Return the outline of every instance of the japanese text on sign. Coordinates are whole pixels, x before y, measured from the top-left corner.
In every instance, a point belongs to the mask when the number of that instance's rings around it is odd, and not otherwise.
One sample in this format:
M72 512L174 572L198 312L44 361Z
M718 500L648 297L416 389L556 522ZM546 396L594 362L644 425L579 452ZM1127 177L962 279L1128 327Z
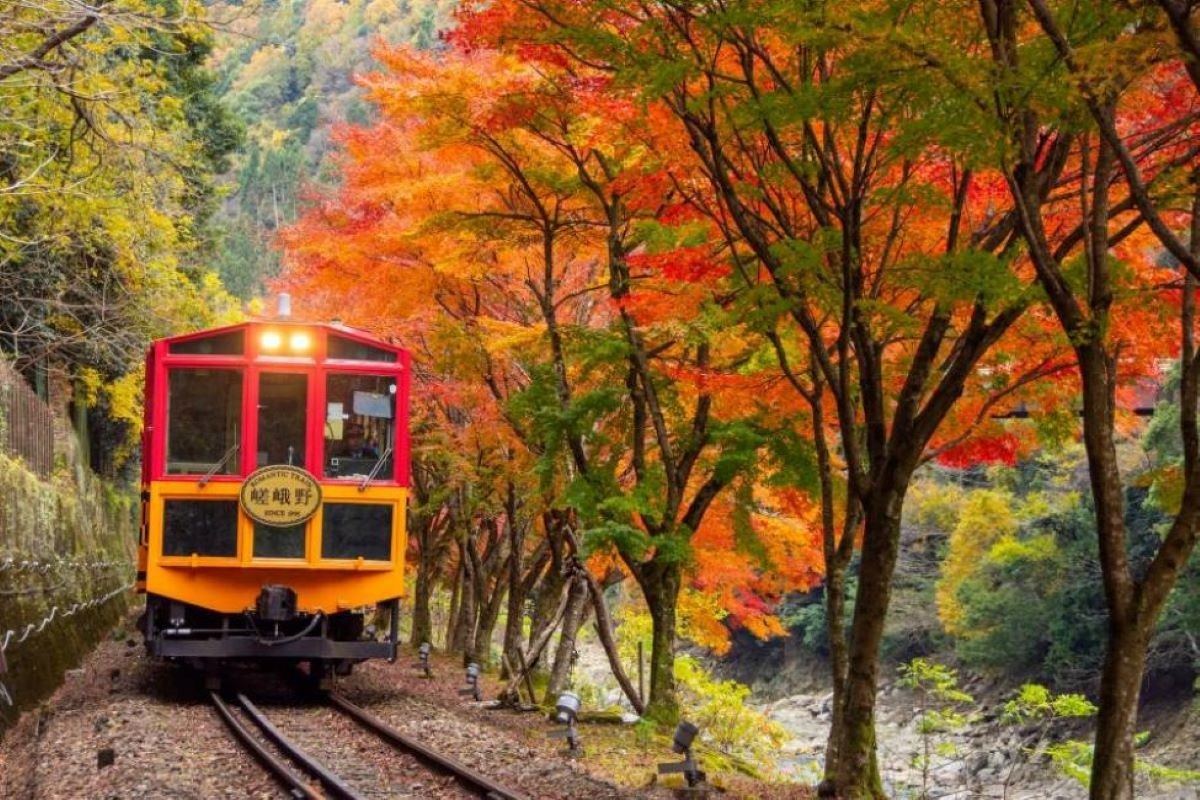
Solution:
M243 509L253 520L268 525L282 527L300 524L311 518L319 508L321 500L320 486L310 473L297 467L281 465L263 467L248 476L241 489L240 502Z

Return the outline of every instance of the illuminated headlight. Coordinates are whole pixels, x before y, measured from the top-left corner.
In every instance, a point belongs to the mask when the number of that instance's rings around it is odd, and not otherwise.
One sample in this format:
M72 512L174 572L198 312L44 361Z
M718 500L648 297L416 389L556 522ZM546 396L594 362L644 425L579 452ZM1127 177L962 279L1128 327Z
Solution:
M263 350L270 351L278 351L282 344L282 338L281 334L275 331L266 331L261 335L260 342Z
M305 352L311 347L311 336L306 332L293 332L289 338L289 347L292 352Z

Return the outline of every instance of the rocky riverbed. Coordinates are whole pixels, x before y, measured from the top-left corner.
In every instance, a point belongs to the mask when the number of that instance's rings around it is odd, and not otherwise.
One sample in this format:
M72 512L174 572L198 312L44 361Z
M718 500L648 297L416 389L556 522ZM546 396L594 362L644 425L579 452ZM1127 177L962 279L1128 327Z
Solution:
M880 765L888 795L895 798L916 798L924 796L939 800L995 799L1020 800L1076 800L1088 796L1081 784L1050 763L1044 751L1048 738L1039 745L1037 729L1001 725L987 705L964 711L970 721L958 731L923 737L919 731L921 709L912 693L893 684L883 687L879 697L877 730ZM832 693L796 693L760 706L763 711L786 728L790 735L780 752L779 765L784 774L801 781L819 779L832 711ZM1161 761L1196 770L1199 754L1186 751L1195 736L1194 726L1184 719L1165 724L1177 728L1142 756L1148 760ZM1136 795L1141 800L1197 800L1200 796L1200 786L1173 784L1140 777ZM1086 726L1065 726L1052 733L1053 740L1068 738L1087 739L1091 733ZM928 752L929 770L921 769Z

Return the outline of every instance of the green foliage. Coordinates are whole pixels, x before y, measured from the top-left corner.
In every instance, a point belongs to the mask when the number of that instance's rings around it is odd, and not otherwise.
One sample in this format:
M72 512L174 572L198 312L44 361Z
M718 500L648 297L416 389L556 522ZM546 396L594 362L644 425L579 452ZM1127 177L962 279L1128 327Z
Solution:
M1066 775L1079 783L1085 789L1089 787L1094 755L1094 744L1077 740L1069 740L1046 746L1045 752L1055 766ZM1153 763L1135 757L1134 770L1138 773L1157 783L1195 785L1200 783L1200 771L1183 768L1175 768ZM1135 736L1135 745L1140 746L1147 740L1147 732L1142 732Z
M957 674L952 668L919 657L899 667L900 677L898 684L917 693L919 709L916 729L922 740L923 751L914 755L914 764L920 768L922 776L922 796L927 796L929 774L934 767L933 756L938 755L945 759L956 759L958 755L957 747L948 740L940 741L935 737L961 728L967 724L969 718L955 707L974 702L975 698L958 688Z
M1087 742L1076 740L1070 740L1062 742L1055 743L1046 747L1045 752L1055 766L1064 774L1076 781L1085 788L1090 784L1091 767L1094 753L1094 745Z
M681 702L686 710L685 716L702 730L705 742L714 746L724 754L745 759L762 767L771 767L774 762L774 754L787 736L783 727L745 705L751 693L749 687L732 680L714 679L695 658L684 655L675 659L675 675L679 685Z
M1022 685L1016 697L1008 701L1003 708L1002 721L1011 724L1019 724L1053 718L1066 718L1089 717L1097 712L1097 707L1081 694L1067 694L1053 695L1047 687L1032 683Z
M941 566L938 605L956 654L968 667L1035 677L1065 689L1091 688L1102 661L1106 620L1091 505L1083 499L1071 476L1076 474L1074 451L1057 451L1010 470L997 471L989 477L990 488L967 490L936 483L931 487L920 481L914 488L913 509L905 524L942 532L953 523L948 556ZM1192 664L1185 632L1200 623L1200 587L1186 576L1200 576L1195 557L1169 600L1152 652L1150 671ZM1158 543L1164 518L1153 489L1133 488L1127 490L1126 505L1131 560L1137 570L1146 564Z
M973 702L973 697L958 688L956 671L949 667L923 658L917 658L899 667L900 677L899 684L935 701L948 704L961 704Z
M369 121L369 111L353 78L376 68L371 55L374 41L428 48L438 47L437 31L447 26L455 3L448 0L421 0L400 4L368 0L283 0L249 6L235 0L209 2L210 16L221 21L225 32L212 61L226 100L237 117L245 121L249 143L234 160L224 178L232 194L222 210L223 245L215 264L228 287L242 298L261 292L264 280L277 274L280 256L269 243L276 229L296 219L306 184L325 182L334 170L332 126L339 123Z
M1055 539L1052 534L1039 534L1026 539L1008 538L1000 540L989 549L974 572L958 589L957 598L964 608L962 634L956 641L956 650L966 663L979 667L997 669L1036 670L1045 655L1045 632L1035 621L1053 614L1052 607L1058 574L1063 565Z

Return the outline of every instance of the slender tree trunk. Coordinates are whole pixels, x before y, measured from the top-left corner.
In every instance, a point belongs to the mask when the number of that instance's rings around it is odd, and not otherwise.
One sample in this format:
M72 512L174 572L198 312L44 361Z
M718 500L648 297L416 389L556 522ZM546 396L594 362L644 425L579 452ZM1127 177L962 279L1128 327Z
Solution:
M547 626L552 625L556 621L554 616L558 606L566 581L561 572L551 568L538 590L531 615L530 636L530 643L540 638Z
M519 669L519 662L514 662L515 650L521 643L522 624L524 616L525 593L523 586L525 528L517 519L515 493L514 487L510 481L506 503L506 520L508 531L511 563L508 578L509 582L506 621L503 637L501 665L502 669L501 677L506 680L509 676L509 665L513 664L513 669Z
M603 597L603 589L585 570L584 575L588 585L596 618L596 630L609 661L612 672L637 714L645 714L645 699L634 688L632 682L626 674L620 660L613 632L613 624Z
M556 608L552 615L550 623L537 637L530 641L530 649L525 661L527 667L532 670L534 665L541 656L565 610L568 600L566 594L560 587L560 594ZM511 696L516 690L524 675L513 675L501 696ZM513 669L520 669L519 662Z
M567 686L569 673L574 661L576 637L584 616L589 591L586 579L577 576L571 579L568 602L564 616L556 652L545 696L545 704L553 704L562 690Z
M447 651L453 650L451 646L458 619L458 612L463 582L463 566L461 562L455 571L451 589L451 593L445 629L444 646Z
M680 564L654 561L641 564L638 571L638 577L652 620L652 634L650 664L650 691L645 715L667 724L673 724L678 720L679 712L674 672L674 663L677 617L676 612L682 576Z
M1130 800L1133 796L1133 739L1141 681L1145 662L1146 637L1140 636L1133 580L1128 561L1123 488L1116 451L1113 426L1116 363L1098 342L1077 346L1076 353L1082 381L1084 442L1088 457L1090 482L1095 509L1098 545L1109 621L1107 649L1101 679L1101 691L1090 790L1092 800Z
M895 490L880 494L866 509L860 573L853 618L840 730L831 730L831 735L839 736L836 747L837 761L832 771L840 796L860 800L867 798L885 798L876 753L875 708L878 679L879 653L892 587L891 579L898 554L900 519L903 491Z
M508 600L508 616L506 623L504 638L504 660L515 670L520 669L520 660L517 654L524 645L524 622L526 601L535 586L542 582L542 576L549 559L548 547L543 542L534 557L527 573L514 583L510 589Z
M422 516L417 524L423 526L415 532L419 547L413 603L413 617L410 644L417 646L424 642L432 642L433 626L430 602L434 584L434 574L436 567L435 558L430 540L433 538L428 520Z
M459 543L462 574L460 597L457 618L454 623L453 634L449 649L453 652L461 653L466 657L472 655L467 651L474 643L474 632L477 616L477 599L475 595L475 584L471 570L471 563L465 549L472 546L472 542Z
M511 559L505 558L502 562L494 581L492 594L486 603L482 603L475 635L473 653L477 662L481 663L490 662L491 646L500 611L508 590L508 573L511 569Z

